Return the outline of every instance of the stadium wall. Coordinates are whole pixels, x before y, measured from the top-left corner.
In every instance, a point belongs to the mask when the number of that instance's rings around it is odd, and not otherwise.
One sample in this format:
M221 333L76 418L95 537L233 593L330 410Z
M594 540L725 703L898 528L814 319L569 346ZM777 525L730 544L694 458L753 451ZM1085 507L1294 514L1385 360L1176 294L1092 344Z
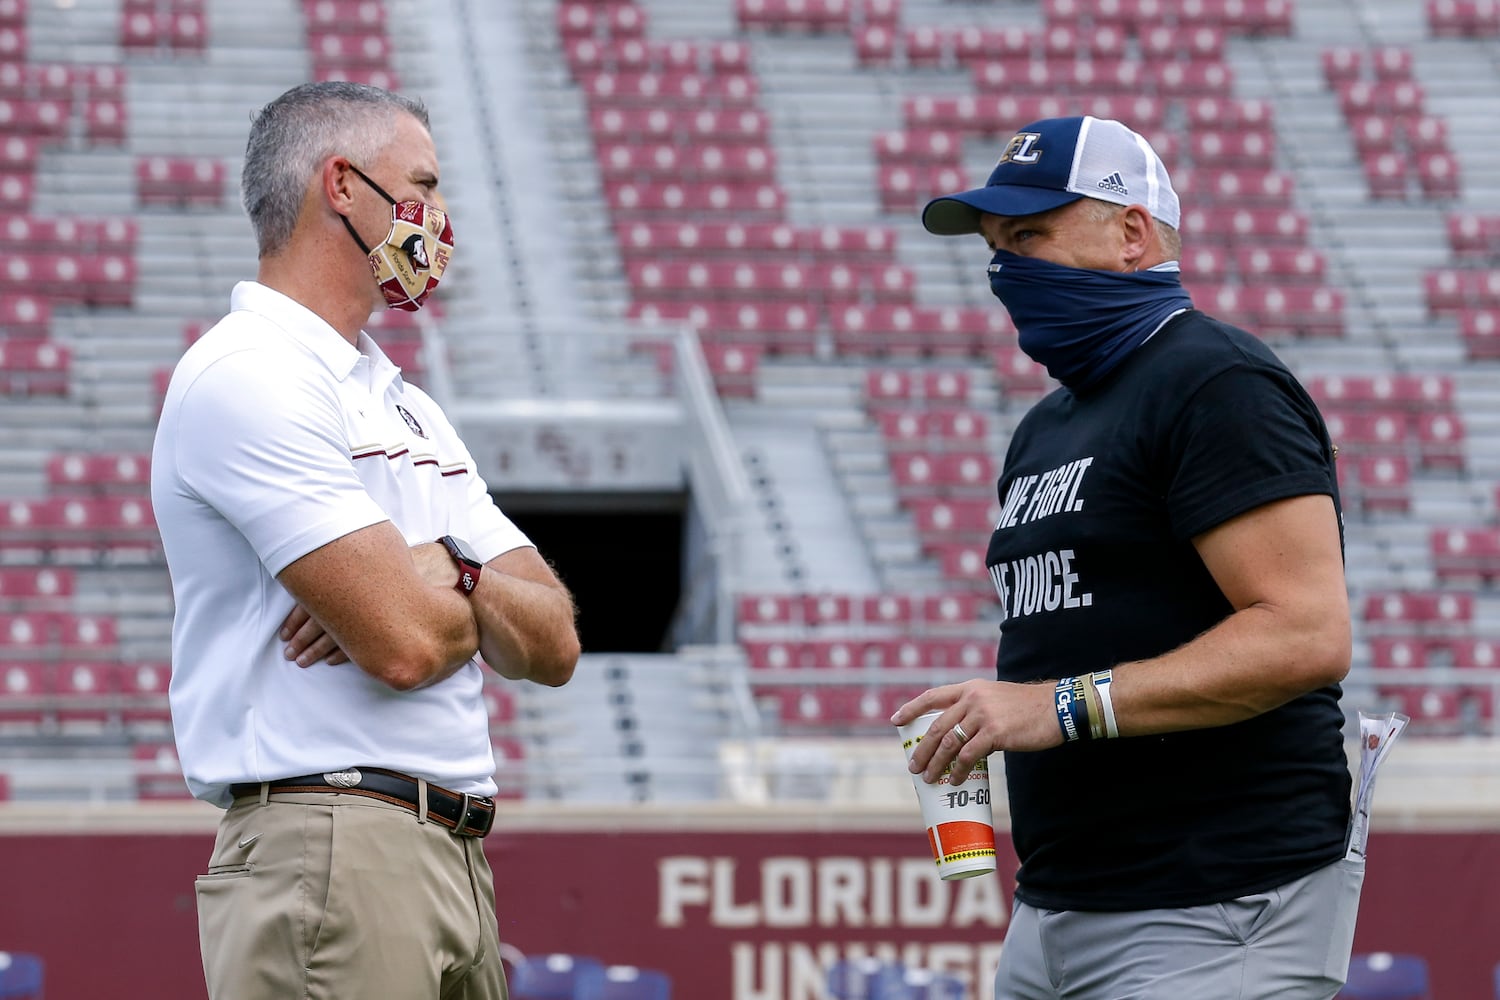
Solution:
M1015 858L1002 846L1001 877L946 884L935 879L913 811L823 811L812 807L589 810L530 805L509 808L485 845L496 874L502 937L524 953L567 952L667 971L682 1000L815 1000L824 967L837 958L871 953L949 971L981 986L973 996L984 997L1009 915ZM32 804L0 806L0 948L43 956L50 997L203 998L192 881L210 852L217 811L191 803L89 809ZM1434 997L1490 997L1492 969L1500 958L1500 900L1492 874L1500 870L1500 824L1486 821L1422 830L1376 822L1355 950L1418 952L1432 965Z

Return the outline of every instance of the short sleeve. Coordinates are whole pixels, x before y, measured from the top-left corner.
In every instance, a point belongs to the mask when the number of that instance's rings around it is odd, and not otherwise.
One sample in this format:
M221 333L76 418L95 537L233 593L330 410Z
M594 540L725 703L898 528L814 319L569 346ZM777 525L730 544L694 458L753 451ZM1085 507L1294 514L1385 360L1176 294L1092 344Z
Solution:
M1235 366L1209 379L1190 399L1169 430L1167 505L1174 536L1186 540L1266 503L1301 495L1336 495L1327 434L1315 405L1288 372L1263 367Z
M309 375L299 375L295 366L274 366L258 351L242 351L219 360L200 373L183 394L177 415L176 461L183 484L235 527L246 539L273 576L304 555L344 535L390 518L368 493L353 467L338 403L331 390Z
M471 542L480 558L486 562L514 549L533 545L532 541L500 509L488 491L487 485L477 471L477 466L472 457L465 450L465 457L471 471L468 480L467 495Z

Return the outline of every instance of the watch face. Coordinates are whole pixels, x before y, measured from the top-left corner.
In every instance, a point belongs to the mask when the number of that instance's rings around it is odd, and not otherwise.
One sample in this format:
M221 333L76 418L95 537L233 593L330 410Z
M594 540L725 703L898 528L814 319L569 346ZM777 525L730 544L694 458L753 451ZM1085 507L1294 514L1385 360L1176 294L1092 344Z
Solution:
M477 556L469 544L464 540L451 535L446 537L446 543L451 553L459 560L477 566L482 565L482 561Z

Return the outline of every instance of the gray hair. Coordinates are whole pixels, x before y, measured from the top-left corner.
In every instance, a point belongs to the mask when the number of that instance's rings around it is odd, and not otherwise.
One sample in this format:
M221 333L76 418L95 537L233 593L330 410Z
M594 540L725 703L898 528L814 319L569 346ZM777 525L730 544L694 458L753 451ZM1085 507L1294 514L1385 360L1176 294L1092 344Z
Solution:
M1085 196L1086 205L1084 210L1089 221L1102 224L1111 221L1124 211L1125 206ZM1157 219L1156 224L1162 250L1168 260L1177 260L1181 258L1182 244L1179 230Z
M252 117L242 176L242 201L256 235L260 258L281 251L292 237L308 186L328 156L346 156L358 166L367 167L391 141L397 113L409 114L430 130L428 113L422 102L363 84L333 81L302 84L284 93Z

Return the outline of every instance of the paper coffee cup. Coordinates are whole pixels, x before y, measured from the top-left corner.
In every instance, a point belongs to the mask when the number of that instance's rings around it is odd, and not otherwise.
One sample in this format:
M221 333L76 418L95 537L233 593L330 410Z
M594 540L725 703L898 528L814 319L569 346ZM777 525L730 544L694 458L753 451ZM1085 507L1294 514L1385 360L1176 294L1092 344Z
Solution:
M950 769L945 770L938 782L929 784L918 774L912 775L931 850L942 879L962 879L993 872L996 868L996 852L989 775L986 759L980 759L962 785L950 785ZM940 712L932 711L898 729L907 761L911 760L914 750Z

